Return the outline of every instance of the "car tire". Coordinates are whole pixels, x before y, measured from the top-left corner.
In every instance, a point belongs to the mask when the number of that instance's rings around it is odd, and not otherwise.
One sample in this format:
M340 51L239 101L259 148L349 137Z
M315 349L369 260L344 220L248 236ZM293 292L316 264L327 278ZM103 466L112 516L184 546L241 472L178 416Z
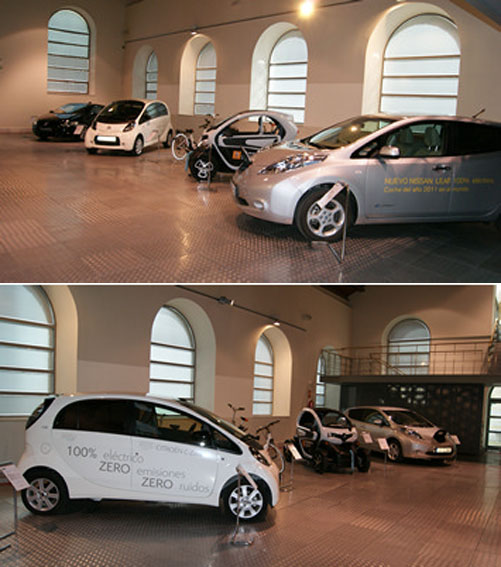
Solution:
M234 480L222 491L222 500L225 512L231 518L236 519L238 511L239 501L241 499L240 505L239 520L245 522L250 522L262 520L266 515L269 503L269 498L268 491L262 481L256 481L257 486L257 490L250 485L245 480L241 480L240 491L241 497L239 498L238 480Z
M25 506L30 512L40 515L49 515L63 513L68 509L69 501L68 491L65 483L61 476L53 471L44 469L38 470L28 471L24 476L30 485L30 487L22 491L22 499Z
M86 148L87 153L91 155L95 155L97 153L97 149L95 148Z
M324 206L319 205L318 202L332 186L330 185L321 185L312 189L304 195L297 206L295 216L295 223L298 229L305 238L309 241L315 241L334 242L338 240L342 237L344 225L346 218L346 193L342 192ZM350 200L348 228L353 224L355 216L354 213L354 203Z
M207 150L196 150L190 155L188 165L192 176L198 181L208 181L212 180L217 171L217 161L214 156Z
M355 463L356 467L359 472L368 472L370 468L371 463L370 458L368 452L361 448L357 448L355 455Z
M403 457L401 445L398 440L394 439L388 439L387 443L389 448L388 451L388 459L393 462L401 462Z
M313 469L319 474L323 474L327 469L327 457L324 451L319 449L313 453L312 462Z
M172 130L169 130L169 131L167 134L165 141L163 142L163 146L166 148L170 148L172 144L173 137L173 133Z
M143 153L144 147L144 141L141 135L137 136L134 142L133 147L131 151L131 154L135 156L139 156Z

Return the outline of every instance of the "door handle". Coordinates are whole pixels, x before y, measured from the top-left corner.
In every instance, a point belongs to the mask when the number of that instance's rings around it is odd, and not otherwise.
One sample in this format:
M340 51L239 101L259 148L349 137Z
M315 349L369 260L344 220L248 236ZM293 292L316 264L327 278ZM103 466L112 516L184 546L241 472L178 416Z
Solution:
M451 170L451 166L441 164L433 167L433 171L449 171Z

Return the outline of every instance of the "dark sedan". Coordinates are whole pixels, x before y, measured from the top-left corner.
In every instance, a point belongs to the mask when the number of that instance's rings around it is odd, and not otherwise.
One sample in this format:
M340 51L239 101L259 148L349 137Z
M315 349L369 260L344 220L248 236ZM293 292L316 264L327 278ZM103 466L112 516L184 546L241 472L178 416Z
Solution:
M103 105L90 103L68 103L45 115L36 118L32 125L33 134L42 140L50 138L73 138L83 139L87 129L97 115L104 107Z

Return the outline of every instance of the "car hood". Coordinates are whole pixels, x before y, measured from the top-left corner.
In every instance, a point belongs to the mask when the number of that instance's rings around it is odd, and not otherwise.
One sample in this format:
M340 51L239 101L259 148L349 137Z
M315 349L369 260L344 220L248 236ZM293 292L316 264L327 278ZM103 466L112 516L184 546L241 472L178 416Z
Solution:
M299 154L331 154L334 150L319 149L309 145L299 140L295 140L288 142L282 143L260 151L255 154L251 161L253 165L263 167L265 167L291 156Z
M115 123L103 123L98 120L95 125L95 130L100 133L108 134L112 134L121 133L128 123L129 122Z

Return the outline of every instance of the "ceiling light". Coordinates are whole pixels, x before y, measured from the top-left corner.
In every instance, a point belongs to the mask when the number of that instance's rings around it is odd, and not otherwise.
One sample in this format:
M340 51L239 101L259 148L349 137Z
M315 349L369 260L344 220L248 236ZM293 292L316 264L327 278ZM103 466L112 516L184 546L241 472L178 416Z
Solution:
M315 5L313 0L303 0L299 8L299 15L304 18L306 18L310 17L313 13L315 9Z

